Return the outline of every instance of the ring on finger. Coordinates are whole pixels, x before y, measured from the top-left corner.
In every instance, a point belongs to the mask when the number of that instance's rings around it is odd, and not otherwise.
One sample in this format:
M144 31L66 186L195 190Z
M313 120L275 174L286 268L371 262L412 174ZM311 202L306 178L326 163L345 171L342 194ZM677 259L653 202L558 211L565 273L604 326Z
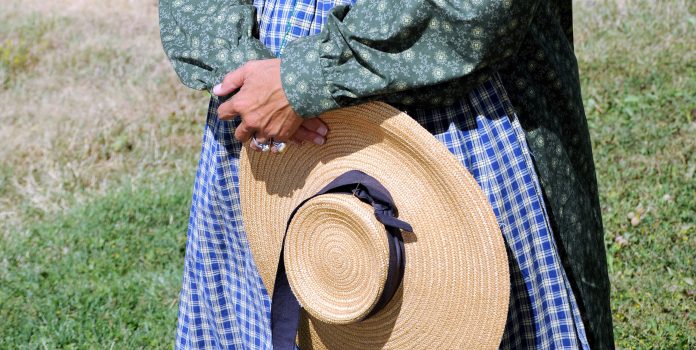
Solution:
M279 142L273 141L272 144L273 144L274 152L277 153L283 153L287 148L287 144L284 142Z
M271 142L262 143L256 139L255 135L253 135L251 140L252 144L258 149L263 152L267 152L270 151L271 147Z

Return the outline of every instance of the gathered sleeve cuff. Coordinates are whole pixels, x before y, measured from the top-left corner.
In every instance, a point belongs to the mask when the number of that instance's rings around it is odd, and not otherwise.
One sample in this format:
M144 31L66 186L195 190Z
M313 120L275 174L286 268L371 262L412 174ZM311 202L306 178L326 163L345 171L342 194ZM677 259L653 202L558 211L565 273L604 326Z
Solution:
M197 90L211 90L229 72L238 68L247 61L275 57L254 35L257 30L255 9L248 0L230 0L224 1L202 0L159 0L160 34L163 48L173 67L183 84Z
M281 78L285 92L295 112L304 117L315 116L328 110L373 100L405 105L436 106L452 104L489 77L501 62L511 62L526 34L539 1L519 0L493 0L476 3L471 1L409 0L393 1L360 1L354 6L338 6L331 11L320 34L315 36L300 38L288 44L281 59Z

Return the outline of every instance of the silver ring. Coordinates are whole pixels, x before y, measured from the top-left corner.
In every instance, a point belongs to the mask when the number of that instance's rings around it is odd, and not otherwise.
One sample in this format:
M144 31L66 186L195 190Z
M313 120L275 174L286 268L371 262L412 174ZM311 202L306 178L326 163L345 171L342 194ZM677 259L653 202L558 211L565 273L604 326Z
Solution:
M273 145L275 148L275 152L278 153L283 153L287 148L287 144L284 142L278 142L272 141Z
M270 151L271 147L271 142L263 143L259 142L255 137L255 134L252 138L251 142L261 151L263 152L267 152Z

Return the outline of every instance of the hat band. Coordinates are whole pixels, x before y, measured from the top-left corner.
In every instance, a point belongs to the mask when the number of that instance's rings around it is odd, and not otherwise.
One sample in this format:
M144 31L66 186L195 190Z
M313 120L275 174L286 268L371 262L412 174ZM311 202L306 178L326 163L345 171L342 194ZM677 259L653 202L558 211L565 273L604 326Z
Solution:
M280 254L272 299L271 316L272 341L274 350L293 350L300 319L300 305L292 291L288 279L284 262L285 235L292 219L299 209L310 200L320 195L330 193L349 193L366 203L372 205L376 219L386 227L389 250L389 260L387 276L384 288L376 304L366 317L370 317L386 306L396 292L401 282L404 271L405 261L403 242L400 230L413 232L411 225L397 218L398 212L390 193L374 178L360 171L352 170L339 176L317 193L301 202L293 211L288 220Z

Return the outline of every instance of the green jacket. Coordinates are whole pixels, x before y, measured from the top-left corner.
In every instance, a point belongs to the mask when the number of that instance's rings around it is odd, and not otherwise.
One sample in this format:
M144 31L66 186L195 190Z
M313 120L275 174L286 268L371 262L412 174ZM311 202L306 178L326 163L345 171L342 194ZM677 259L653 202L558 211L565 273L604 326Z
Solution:
M573 49L571 0L359 0L354 7L338 7L333 10L319 35L298 39L288 44L282 55L281 78L285 92L294 110L303 117L312 117L328 110L373 100L379 100L408 107L438 106L452 104L495 72L499 73L524 129L541 183L561 257L580 307L592 348L613 348L612 322L609 301L610 286L607 271L601 216L589 134L581 98L577 64ZM184 84L196 89L210 89L228 73L247 61L274 57L257 38L256 14L250 0L160 0L161 36L164 48Z

